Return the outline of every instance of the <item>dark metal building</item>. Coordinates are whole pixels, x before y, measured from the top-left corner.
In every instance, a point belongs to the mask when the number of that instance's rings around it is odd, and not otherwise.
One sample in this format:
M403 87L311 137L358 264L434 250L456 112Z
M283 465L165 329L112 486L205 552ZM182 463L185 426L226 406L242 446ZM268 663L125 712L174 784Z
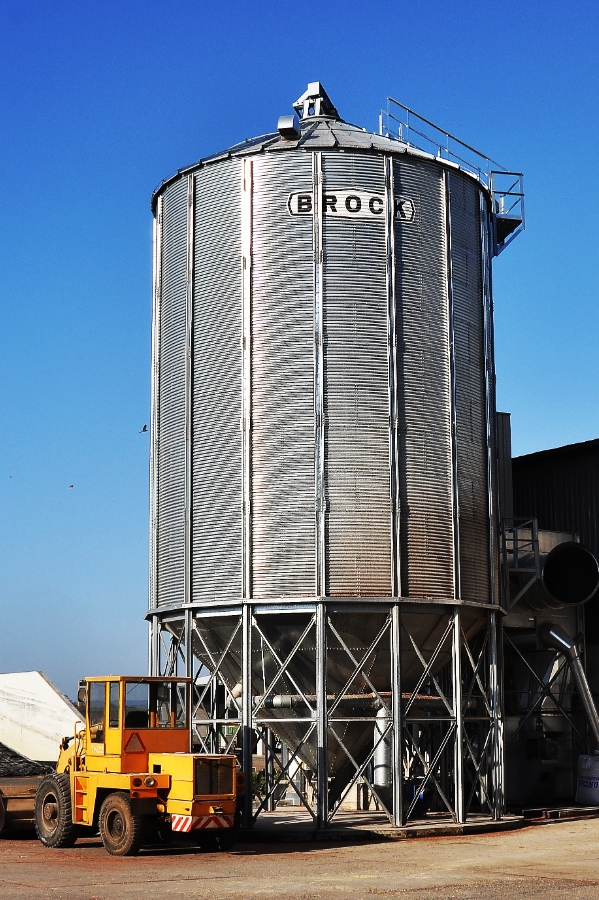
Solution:
M599 439L596 439L513 458L512 464L514 517L531 516L537 517L539 529L574 532L579 535L580 539L595 555L599 555Z
M512 461L514 517L536 517L540 529L571 532L577 534L581 542L599 557L599 439L587 441L516 457ZM593 692L599 696L599 596L585 604L585 625L587 660L587 673Z

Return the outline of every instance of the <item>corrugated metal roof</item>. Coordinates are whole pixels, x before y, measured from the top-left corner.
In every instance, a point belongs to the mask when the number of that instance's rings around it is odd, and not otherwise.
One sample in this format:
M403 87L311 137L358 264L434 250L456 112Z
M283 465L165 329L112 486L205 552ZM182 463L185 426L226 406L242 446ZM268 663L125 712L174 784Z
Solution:
M514 458L514 463L516 460L527 461L537 461L541 462L543 459L560 458L571 458L589 455L593 455L599 453L599 438L591 440L544 450L522 455Z
M288 140L283 138L276 132L250 139L234 145L226 150L201 159L191 165L182 168L159 184L152 195L152 210L155 211L155 206L158 195L172 182L183 175L207 165L221 160L265 152L305 149L307 151L318 149L351 149L355 151L407 154L437 161L441 164L450 168L460 168L455 164L410 146L394 137L377 135L359 127L339 120L322 117L317 120L307 120L300 122L301 134L299 140Z

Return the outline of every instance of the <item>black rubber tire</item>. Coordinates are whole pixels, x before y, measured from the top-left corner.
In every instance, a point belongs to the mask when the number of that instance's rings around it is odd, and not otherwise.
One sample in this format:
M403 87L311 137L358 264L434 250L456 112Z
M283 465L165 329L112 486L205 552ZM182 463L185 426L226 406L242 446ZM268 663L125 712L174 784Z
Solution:
M158 845L171 845L173 838L173 832L170 822L162 821L155 816L147 816L144 825L145 838L144 843Z
M222 829L217 836L218 849L223 852L227 852L231 850L239 838L241 822L241 817L238 809L235 814L233 827L228 829Z
M208 834L202 833L198 830L193 830L192 835L202 851L207 852L218 852L220 849L217 837L215 834Z
M156 830L157 834L158 842L164 845L170 845L173 840L173 834L172 827L170 822L159 822Z
M225 829L211 829L208 833L203 830L196 830L192 832L195 839L202 850L206 852L226 852L230 851L239 838L240 826L241 825L239 810L235 815L233 827Z
M144 817L133 813L131 807L131 800L128 794L121 792L114 792L107 796L101 806L99 817L99 829L101 838L107 852L115 856L132 856L138 853L142 844L144 835Z
M35 801L35 827L38 838L43 845L50 848L72 847L77 839L79 830L72 820L70 781L69 774L49 774L43 779L38 788Z

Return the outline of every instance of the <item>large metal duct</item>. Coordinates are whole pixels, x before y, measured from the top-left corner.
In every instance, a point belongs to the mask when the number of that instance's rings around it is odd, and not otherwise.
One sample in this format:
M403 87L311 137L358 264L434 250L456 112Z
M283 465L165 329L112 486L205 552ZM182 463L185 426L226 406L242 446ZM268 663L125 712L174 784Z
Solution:
M286 116L280 132L250 140L183 170L163 183L152 196L155 221L154 375L151 480L151 578L152 666L159 669L159 634L166 628L186 645L188 668L193 656L211 669L216 663L229 690L244 680L242 635L232 633L231 616L251 601L260 621L260 638L252 644L251 692L267 694L282 659L293 656L273 690L277 695L317 694L319 648L311 631L297 648L314 602L326 597L337 637L326 649L327 692L334 697L352 676L352 657L375 641L392 600L405 602L405 623L426 661L437 651L431 671L439 671L451 658L450 644L436 651L451 609L461 608L465 633L475 633L498 603L495 470L495 414L490 277L491 195L483 182L457 165L343 122L318 82L296 104L300 119ZM391 690L388 659L391 638L386 635L353 685L353 694ZM402 691L414 690L423 662L405 634L402 645ZM373 728L358 724L345 730L346 744L359 760L372 744ZM263 707L286 742L298 741L303 727L293 725L288 710ZM318 765L315 735L298 755L314 767ZM329 747L327 770L341 782L339 753Z
M599 566L594 554L580 543L571 540L557 544L548 554L541 556L541 572L520 596L519 603L536 610L565 608L586 602L594 596L599 586Z

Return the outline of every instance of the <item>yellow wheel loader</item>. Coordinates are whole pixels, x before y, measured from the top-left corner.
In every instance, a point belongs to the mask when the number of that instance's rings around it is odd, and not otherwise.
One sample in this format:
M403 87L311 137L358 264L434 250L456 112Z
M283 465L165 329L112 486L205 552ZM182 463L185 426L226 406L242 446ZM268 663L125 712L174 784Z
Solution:
M62 740L56 772L43 778L37 791L35 803L35 828L41 843L52 848L73 846L78 837L99 832L105 848L113 856L135 855L143 844L168 839L174 833L189 833L202 845L211 849L229 849L236 840L245 787L244 775L236 770L236 756L196 754L190 752L191 679L178 678L121 677L88 678L79 688L79 704L85 707L85 728Z

